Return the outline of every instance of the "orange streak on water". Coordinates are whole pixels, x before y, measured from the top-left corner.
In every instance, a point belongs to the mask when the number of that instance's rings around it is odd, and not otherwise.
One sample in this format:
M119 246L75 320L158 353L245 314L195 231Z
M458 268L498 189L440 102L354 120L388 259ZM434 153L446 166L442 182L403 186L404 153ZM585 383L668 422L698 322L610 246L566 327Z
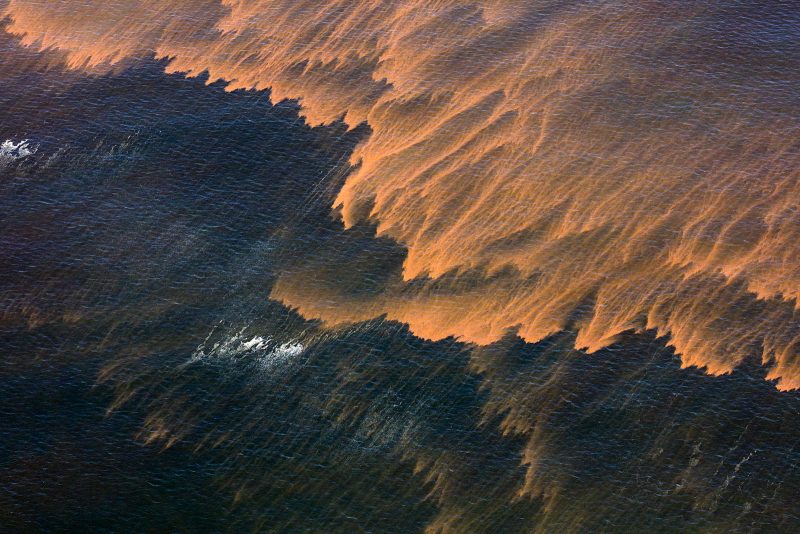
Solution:
M12 20L9 30L33 47L61 49L71 67L96 70L149 54L172 59L167 70L229 81L229 88L272 89L272 100L299 98L309 125L344 119L352 127L366 120L373 132L352 157L357 166L335 200L346 228L370 219L381 234L407 247L402 280L423 279L411 289L400 281L375 297L352 296L328 283L316 283L314 272L282 276L271 296L334 325L381 315L408 323L416 334L433 340L452 335L484 345L513 329L530 342L568 328L578 330L577 345L594 352L628 330L655 329L670 339L686 365L700 366L715 374L730 372L748 356L759 355L782 390L800 387L798 300L800 293L800 141L796 102L788 88L797 86L800 58L763 46L739 47L723 30L709 31L709 20L735 16L711 5L688 5L677 13L669 2L407 1L337 0L325 3L291 0L177 0L156 3L130 0L58 2L10 0L4 10Z

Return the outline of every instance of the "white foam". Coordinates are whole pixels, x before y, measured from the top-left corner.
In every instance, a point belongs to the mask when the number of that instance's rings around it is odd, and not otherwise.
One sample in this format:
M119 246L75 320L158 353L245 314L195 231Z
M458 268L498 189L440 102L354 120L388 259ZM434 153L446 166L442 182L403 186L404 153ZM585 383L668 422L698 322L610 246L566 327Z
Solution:
M37 147L31 145L29 138L16 143L12 140L9 139L4 141L0 146L0 163L7 163L24 158L36 153Z
M293 361L304 352L306 346L295 340L279 344L270 337L244 335L245 328L235 334L215 343L210 348L206 345L216 329L216 326L204 341L196 349L185 365L196 363L219 363L236 364L243 369L274 372L290 367Z
M266 353L259 356L257 362L257 366L262 370L272 370L283 365L289 364L293 359L302 354L305 349L304 345L298 342L287 342Z
M246 352L250 350L258 350L265 347L270 339L265 340L261 336L257 336L246 342L242 342L236 352Z

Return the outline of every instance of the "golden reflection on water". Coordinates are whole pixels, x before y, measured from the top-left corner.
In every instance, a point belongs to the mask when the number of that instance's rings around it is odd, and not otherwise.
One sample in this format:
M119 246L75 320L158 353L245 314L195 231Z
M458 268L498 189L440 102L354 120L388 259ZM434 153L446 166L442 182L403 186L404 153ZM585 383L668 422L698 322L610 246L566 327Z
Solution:
M576 346L594 351L611 344L622 332L650 329L668 337L687 365L705 367L711 374L727 374L751 354L760 357L782 390L800 387L796 306L800 285L798 143L795 88L799 59L796 50L734 36L732 28L768 36L780 31L780 17L750 7L708 3L674 8L673 2L442 2L296 1L183 0L143 4L137 1L42 2L35 0L10 0L3 11L12 20L8 30L33 47L62 50L70 67L94 70L152 53L170 59L168 70L227 80L230 88L272 89L272 99L299 98L307 121L314 126L344 117L351 127L365 120L373 131L351 157L356 167L335 199L346 228L366 219L377 223L377 231L408 248L401 280L426 280L410 291L398 285L363 301L330 287L322 298L319 286L287 276L274 289L272 297L333 325L383 314L406 323L419 335L434 340L453 335L482 344L496 341L510 328L531 343L570 327L577 330ZM430 289L442 277L455 280L446 294ZM458 277L483 272L476 284L458 283Z

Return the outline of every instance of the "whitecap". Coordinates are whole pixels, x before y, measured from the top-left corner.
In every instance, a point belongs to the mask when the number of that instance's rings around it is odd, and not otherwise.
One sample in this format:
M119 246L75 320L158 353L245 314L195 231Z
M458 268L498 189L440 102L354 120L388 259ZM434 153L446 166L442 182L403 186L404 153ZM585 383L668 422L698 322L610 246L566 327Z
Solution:
M269 338L266 340L259 336L255 336L250 341L242 342L236 352L246 352L250 350L258 350L263 348L268 344Z
M287 342L278 346L270 351L260 355L256 361L256 366L263 371L270 371L282 366L290 364L294 359L302 354L305 349L304 344L297 342Z
M302 354L306 348L303 344L296 340L279 343L273 340L272 336L245 335L246 328L215 343L209 347L209 341L217 328L214 328L203 342L195 350L190 358L184 365L190 365L195 363L212 364L224 364L230 370L237 368L241 371L274 372L291 367L298 356Z
M36 153L38 147L32 146L29 138L16 143L12 140L9 139L4 141L0 146L0 164L6 164L16 160L25 158Z

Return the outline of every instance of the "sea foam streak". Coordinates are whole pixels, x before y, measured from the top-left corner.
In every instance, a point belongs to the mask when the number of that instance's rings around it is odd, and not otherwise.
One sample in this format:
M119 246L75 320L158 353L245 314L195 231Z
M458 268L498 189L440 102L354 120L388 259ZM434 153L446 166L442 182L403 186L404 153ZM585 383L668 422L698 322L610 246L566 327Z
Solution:
M408 323L417 335L435 339L452 335L483 344L498 340L510 328L532 343L566 328L578 330L577 345L592 351L608 345L626 330L654 329L668 336L686 365L706 366L711 373L728 373L749 356L759 356L783 390L800 387L798 300L800 293L800 134L797 114L800 50L787 36L797 17L789 3L637 1L580 2L501 0L477 2L404 0L395 2L270 0L76 1L9 0L3 12L13 20L7 29L38 49L59 48L72 68L101 71L126 59L154 54L170 60L168 71L228 80L231 88L272 89L272 99L299 98L311 126L344 118L352 127L366 120L373 132L351 158L358 165L335 200L346 227L367 220L408 249L401 280L370 296L352 295L299 270L279 279L272 296L333 324L383 315Z

